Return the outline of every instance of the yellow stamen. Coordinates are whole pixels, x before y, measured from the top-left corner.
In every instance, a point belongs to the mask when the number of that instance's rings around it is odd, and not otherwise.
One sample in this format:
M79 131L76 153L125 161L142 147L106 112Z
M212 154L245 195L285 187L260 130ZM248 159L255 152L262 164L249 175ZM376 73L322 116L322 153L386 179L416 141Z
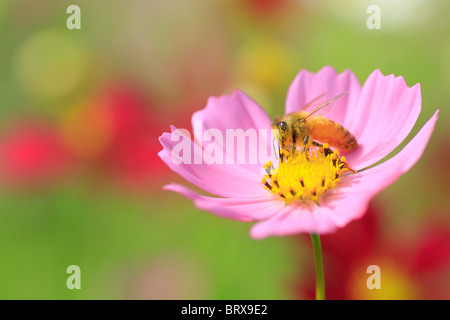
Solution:
M293 155L286 154L283 160L279 162L279 167L275 170L271 162L266 163L264 167L267 173L262 180L263 185L274 194L280 196L287 204L297 200L305 202L310 201L318 202L322 195L328 190L336 187L340 179L341 174L347 170L353 171L347 164L345 157L340 157L338 150L331 151L326 143L322 148L312 147L302 152L298 151Z

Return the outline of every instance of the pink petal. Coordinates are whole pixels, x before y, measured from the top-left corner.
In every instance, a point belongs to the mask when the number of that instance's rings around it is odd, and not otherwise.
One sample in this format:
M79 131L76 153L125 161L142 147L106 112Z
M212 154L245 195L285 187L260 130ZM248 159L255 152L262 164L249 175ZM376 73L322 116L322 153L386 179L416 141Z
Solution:
M192 200L197 208L210 212L222 217L242 221L252 221L266 219L278 212L283 208L284 202L270 195L250 198L216 198L200 195L191 190L190 189L177 184L165 185L164 189L177 192Z
M261 183L262 175L251 171L245 165L233 164L208 164L204 163L198 164L194 164L195 154L197 151L192 140L190 143L191 154L190 155L191 163L178 163L174 161L172 153L173 148L180 142L171 140L171 133L164 133L159 139L164 148L158 154L165 163L174 171L179 174L185 179L208 192L219 196L240 198L245 197L259 196L269 193L263 187ZM183 134L189 142L190 137ZM172 133L176 128L172 127Z
M411 141L396 155L392 158L376 166L349 177L346 182L347 186L345 192L367 192L376 193L385 188L395 181L399 177L410 169L420 158L423 153L431 135L438 117L439 110L438 109Z
M385 76L378 70L375 70L368 78L362 89L357 103L358 107L353 109L353 114L347 116L352 118L346 123L357 139L359 147L356 151L349 154L347 158L354 169L359 169L364 168L379 161L390 153L407 137L414 125L420 112L421 106L421 98L420 85L418 84L409 89L403 77Z
M195 112L192 118L192 122L197 121L202 121L204 130L210 128L214 128L223 131L226 129L236 129L240 128L245 130L251 128L255 129L262 128L270 128L271 121L266 112L253 100L240 90L236 90L230 95L224 95L220 97L210 97L205 108L199 111Z
M225 139L227 129L242 129L243 131L252 130L259 135L259 130L263 129L266 134L261 136L261 142L259 136L257 144L251 144L246 140L246 150L235 150L233 158L228 154L228 157L233 159L234 163L237 163L237 156L238 152L246 152L246 158L249 159L249 154L261 154L259 146L263 146L268 150L264 153L270 155L271 147L271 120L263 109L253 100L244 93L236 89L231 95L224 95L220 97L210 97L205 108L194 113L192 119L192 124L194 128L198 122L202 124L202 134L208 129L216 129L220 131ZM269 160L276 160L269 157L262 157L261 159L256 155L258 161L256 164L252 164L247 160L242 165L246 166L252 171L259 173L263 164ZM200 142L199 132L194 131L195 140Z
M322 102L348 91L348 93L341 97L328 107L324 116L335 121L344 126L351 131L352 127L347 124L352 121L353 110L357 105L361 86L356 76L350 70L346 70L339 75L331 66L326 66L315 74L303 69L296 77L290 86L287 94L285 114L300 111L308 103L322 94L326 95L316 103L316 106Z
M335 230L336 226L328 215L322 214L319 215L317 211L318 207L314 205L313 207L303 206L298 206L294 204L291 204L275 215L268 219L255 224L251 229L250 234L255 239L262 239L271 236L285 236L308 232L317 233L331 232Z

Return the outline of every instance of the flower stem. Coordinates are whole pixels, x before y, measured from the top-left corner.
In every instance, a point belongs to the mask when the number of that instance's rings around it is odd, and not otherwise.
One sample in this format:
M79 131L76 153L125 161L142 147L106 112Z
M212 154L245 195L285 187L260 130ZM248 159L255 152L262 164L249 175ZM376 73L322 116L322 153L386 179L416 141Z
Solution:
M313 248L315 264L316 278L316 300L325 300L325 293L324 276L324 272L321 246L320 237L318 234L312 234L311 232L311 237Z

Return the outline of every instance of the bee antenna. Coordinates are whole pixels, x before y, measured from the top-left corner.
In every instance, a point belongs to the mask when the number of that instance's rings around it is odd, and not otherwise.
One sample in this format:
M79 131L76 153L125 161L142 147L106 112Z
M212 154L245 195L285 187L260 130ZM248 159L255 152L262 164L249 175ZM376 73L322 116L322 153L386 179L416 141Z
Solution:
M301 119L297 120L299 121L303 121L306 120L306 119L314 114L324 107L332 103L342 96L348 93L350 91L346 91L326 101L322 104L319 106L305 117ZM316 97L315 101L317 99Z

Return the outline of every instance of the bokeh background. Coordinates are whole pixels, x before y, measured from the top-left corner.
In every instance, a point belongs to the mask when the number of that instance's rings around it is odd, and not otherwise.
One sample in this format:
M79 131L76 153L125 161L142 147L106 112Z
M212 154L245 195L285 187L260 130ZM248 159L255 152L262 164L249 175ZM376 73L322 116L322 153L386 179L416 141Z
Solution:
M450 2L435 0L358 0L336 1L264 0L127 0L101 1L1 0L0 7L0 299L314 299L314 267L309 235L253 240L249 237L250 224L222 219L194 208L191 202L176 194L162 191L162 185L175 181L183 183L156 155L161 148L157 139L172 124L189 130L191 113L204 107L208 97L231 93L233 89L240 88L261 104L271 116L282 114L287 87L301 68L316 72L324 65L332 65L339 73L350 67L362 82L377 67L385 74L403 75L409 85L421 82L423 102L421 115L408 141L438 108L442 110L435 131L423 156L417 165L374 199L366 216L334 234L323 236L327 297L334 299L450 299L450 134L448 128L450 124ZM81 267L81 290L70 290L66 288L67 267L74 264ZM381 267L381 290L368 290L366 268L373 263ZM76 3L81 9L81 30L68 30L66 7ZM381 30L370 30L366 27L367 7L374 4L381 8Z

